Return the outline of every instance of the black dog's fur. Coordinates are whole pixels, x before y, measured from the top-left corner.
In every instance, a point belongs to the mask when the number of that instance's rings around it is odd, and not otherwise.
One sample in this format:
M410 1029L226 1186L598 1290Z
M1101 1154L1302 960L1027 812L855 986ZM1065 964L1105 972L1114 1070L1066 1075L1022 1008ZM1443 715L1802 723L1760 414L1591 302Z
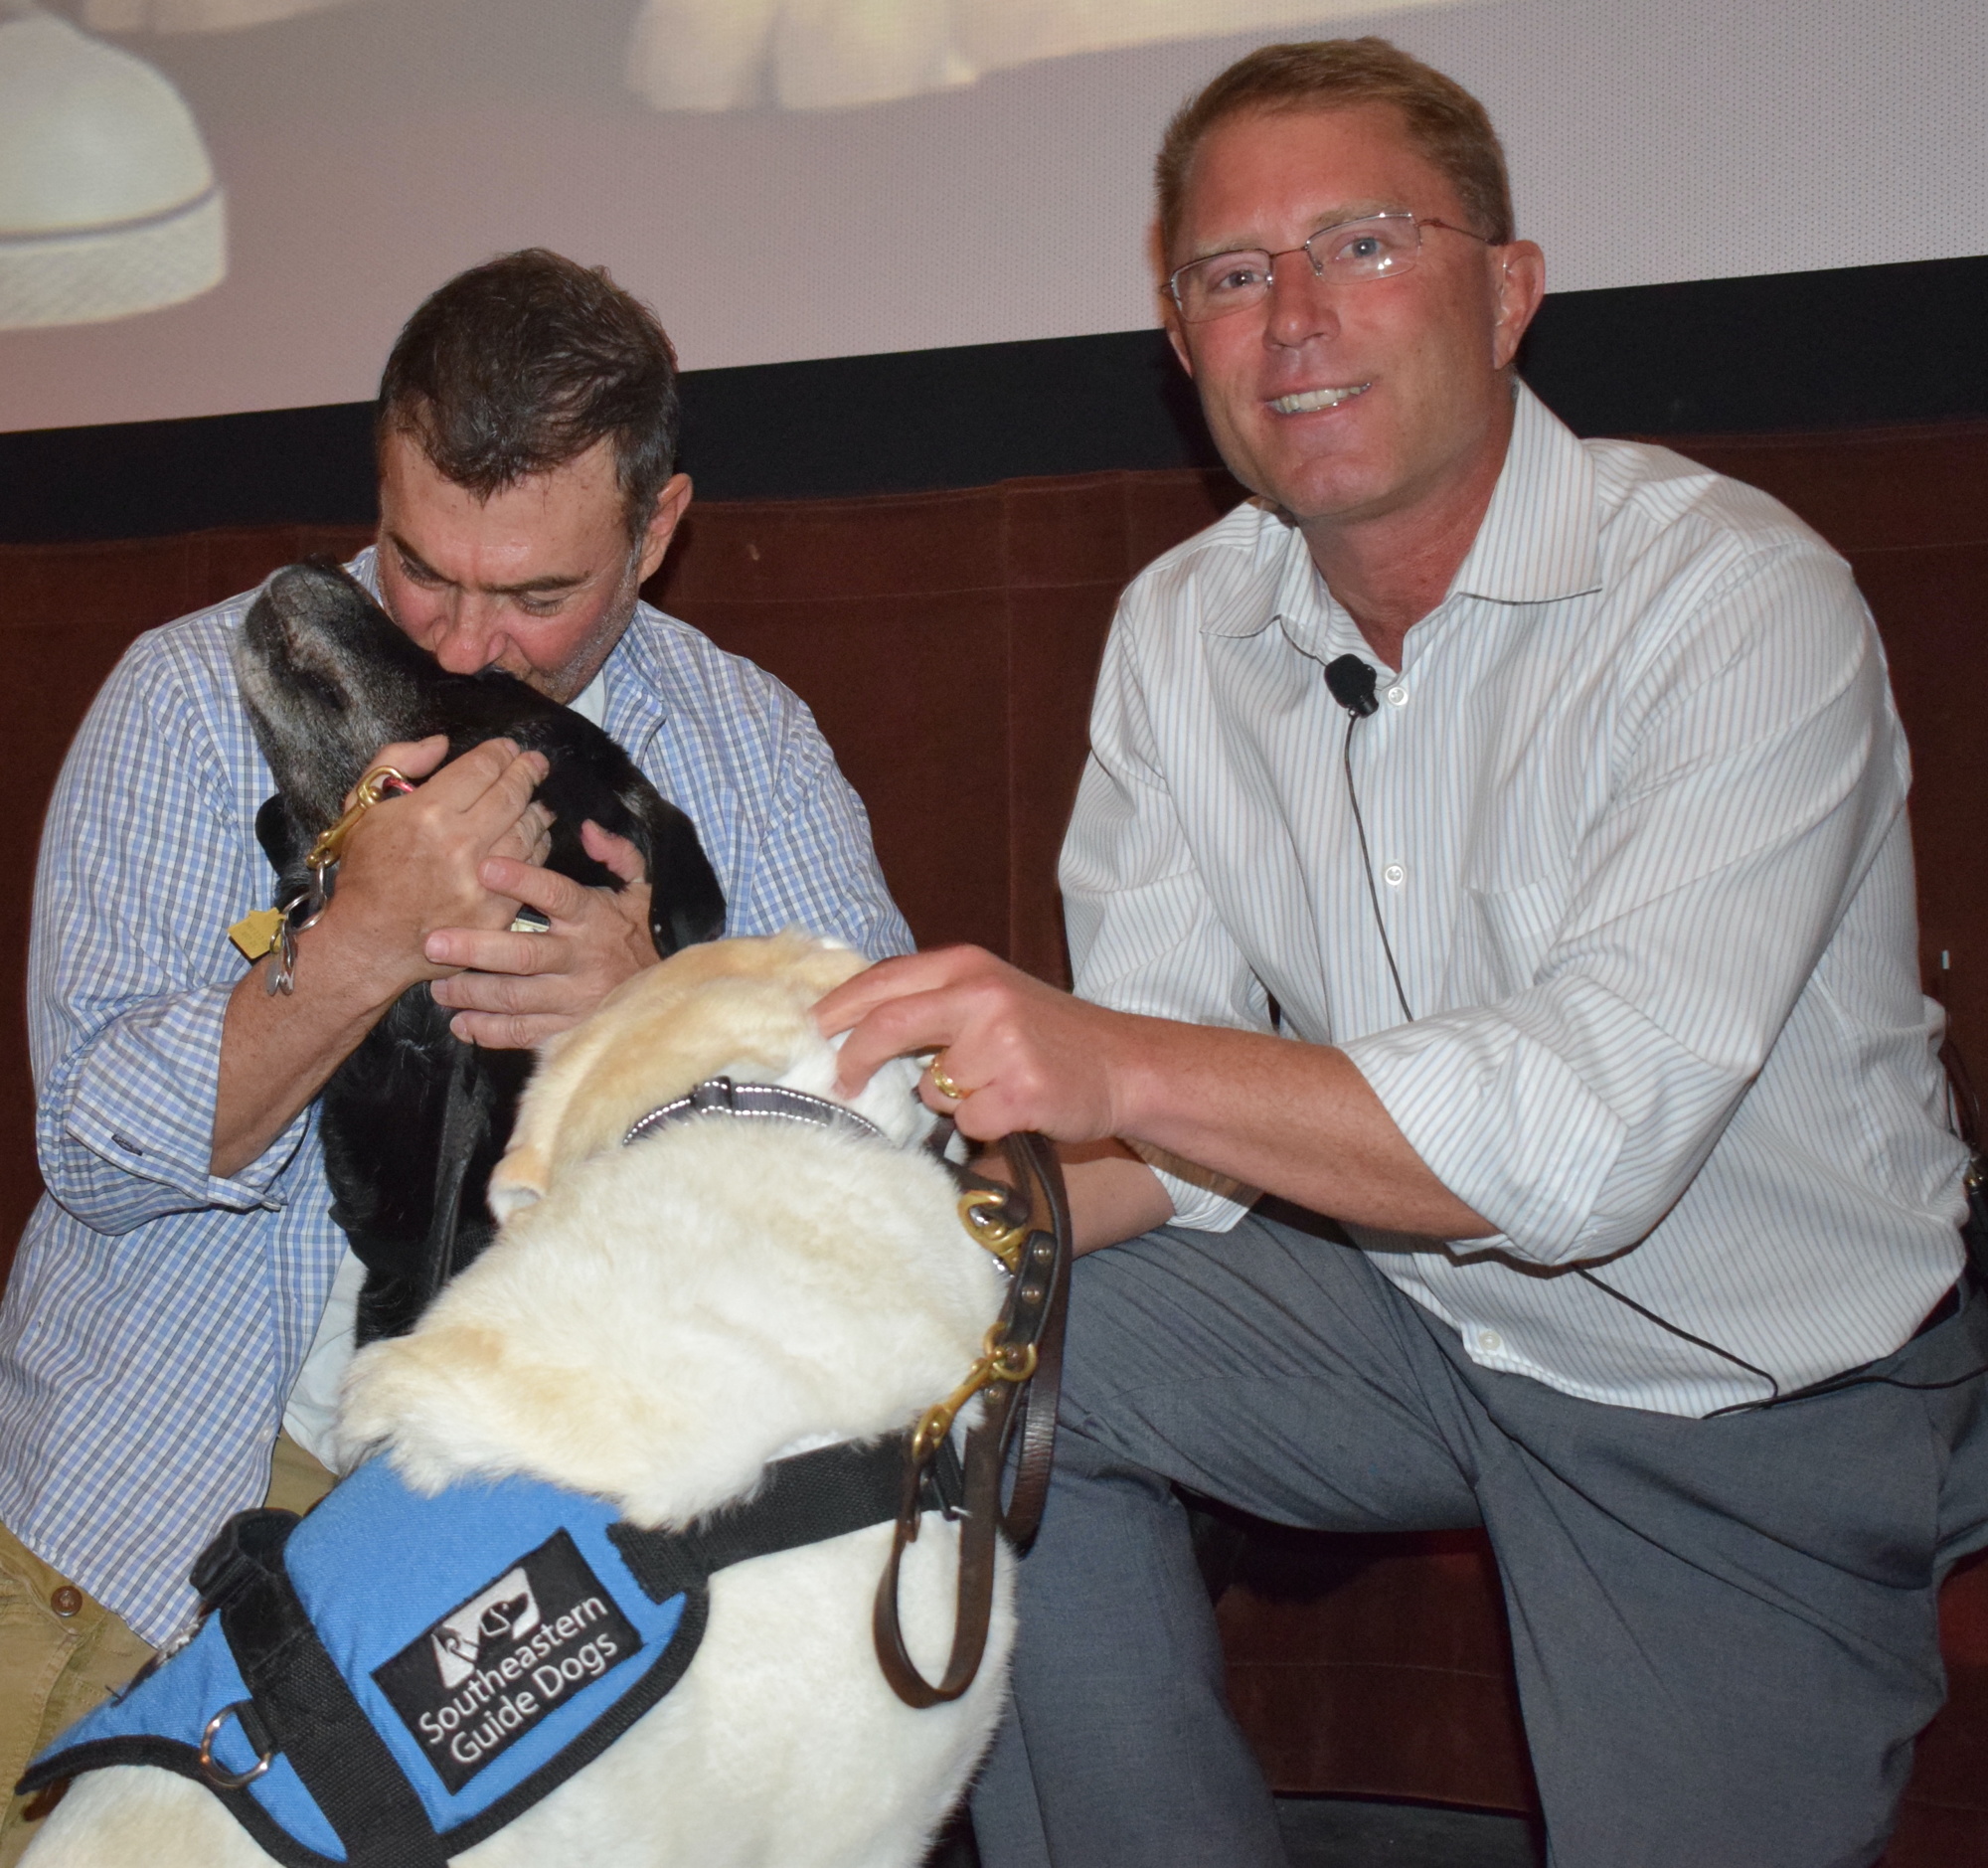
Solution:
M279 906L306 884L305 855L383 745L447 733L450 758L500 736L546 756L552 768L536 797L554 816L548 867L586 886L621 886L613 874L584 853L579 829L589 818L641 850L651 885L651 934L660 957L722 933L726 900L688 817L656 792L621 749L589 722L503 672L449 675L405 635L363 588L336 566L312 562L278 571L255 600L233 649L239 688L279 790L258 811L255 834L277 873ZM332 1077L321 1096L320 1128L335 1217L368 1271L359 1305L359 1342L406 1332L442 1284L481 1251L494 1232L483 1202L488 1176L505 1147L532 1054L487 1050L456 1041L447 1018L422 983L406 991Z

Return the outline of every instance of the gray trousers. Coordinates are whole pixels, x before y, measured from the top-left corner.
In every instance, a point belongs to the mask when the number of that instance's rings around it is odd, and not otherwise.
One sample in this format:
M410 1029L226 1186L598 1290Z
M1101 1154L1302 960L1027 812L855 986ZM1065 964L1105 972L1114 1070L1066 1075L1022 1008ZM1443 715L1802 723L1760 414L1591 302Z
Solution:
M1878 1859L1910 1768L1913 1739L1942 1701L1936 1587L1953 1560L1988 1541L1988 1399L1981 1380L1919 1393L1882 1384L1706 1423L1589 1403L1470 1363L1449 1330L1388 1284L1359 1253L1254 1215L1225 1238L1164 1231L1080 1261L1075 1279L1057 1474L1037 1545L1022 1563L1013 1705L975 1793L972 1820L986 1868L1264 1868L1284 1862L1266 1786L1226 1705L1217 1630L1172 1482L1283 1524L1344 1531L1485 1527L1501 1569L1525 1721L1555 1868L1852 1868ZM1869 1371L1933 1384L1988 1363L1988 1300L1979 1299Z

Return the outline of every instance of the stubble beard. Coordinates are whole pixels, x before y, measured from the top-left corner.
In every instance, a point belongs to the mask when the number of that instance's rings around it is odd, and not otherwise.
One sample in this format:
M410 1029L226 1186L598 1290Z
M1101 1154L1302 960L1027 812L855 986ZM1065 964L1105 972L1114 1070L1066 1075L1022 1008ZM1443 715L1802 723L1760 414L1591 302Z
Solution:
M588 686L618 644L631 620L640 595L640 544L630 552L612 599L598 626L573 658L560 669L544 675L535 672L527 678L528 684L562 705L570 705Z

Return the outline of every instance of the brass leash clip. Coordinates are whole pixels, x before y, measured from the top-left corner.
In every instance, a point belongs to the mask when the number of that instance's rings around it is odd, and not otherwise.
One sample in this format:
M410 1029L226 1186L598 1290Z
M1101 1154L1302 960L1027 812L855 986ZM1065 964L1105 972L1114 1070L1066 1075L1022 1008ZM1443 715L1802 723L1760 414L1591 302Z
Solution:
M1022 1247L1028 1235L1028 1226L1013 1221L1009 1209L1009 1196L1005 1190L994 1187L970 1187L959 1195L956 1205L960 1221L970 1236L1001 1263L1012 1276L1020 1270Z
M346 841L364 813L387 796L412 792L415 785L395 767L382 765L369 770L354 789L352 801L337 820L316 838L305 860L311 881L281 907L269 943L277 955L266 977L265 991L271 996L293 992L297 957L297 935L317 923L331 895L330 873L340 862Z
M957 1415L978 1392L997 1383L1023 1384L1036 1373L1038 1354L1036 1343L1003 1341L1003 1323L997 1320L988 1330L983 1341L983 1351L959 1386L942 1401L925 1410L913 1434L910 1457L917 1464L929 1459L949 1435Z
M393 766L380 766L367 771L355 788L352 801L335 823L319 835L306 858L306 865L316 880L321 893L329 895L322 887L324 877L341 859L344 845L353 829L366 811L390 794L404 794L414 790L413 782Z

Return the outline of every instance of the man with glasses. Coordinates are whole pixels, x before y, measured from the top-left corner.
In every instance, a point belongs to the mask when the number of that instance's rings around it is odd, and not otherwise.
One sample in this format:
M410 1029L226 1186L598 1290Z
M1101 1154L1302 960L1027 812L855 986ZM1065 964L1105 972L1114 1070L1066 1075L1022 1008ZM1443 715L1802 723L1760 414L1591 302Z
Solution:
M1173 121L1157 165L1168 329L1227 463L1258 497L1153 565L1128 589L1107 650L1062 873L1078 993L1068 997L966 948L885 962L823 1001L850 1088L887 1055L938 1050L924 1094L975 1138L1036 1126L1064 1141L1081 1245L1073 1295L1057 1485L1022 1576L1014 1708L974 1806L988 1868L1280 1862L1272 1804L1224 1702L1221 1657L1176 1486L1285 1523L1348 1531L1486 1526L1503 1573L1528 1733L1557 1868L1811 1868L1874 1862L1940 1687L1935 1589L1954 1558L1988 1540L1987 1317L1960 1290L1963 1150L1942 1125L1936 1012L1917 991L1905 751L1876 637L1842 561L1775 502L1657 448L1576 440L1512 375L1514 353L1544 290L1540 250L1515 238L1501 152L1482 107L1450 81L1375 39L1263 49L1222 75ZM1258 1188L1342 1222L1348 1244L1294 1215L1247 1211Z
M229 653L252 593L141 638L111 676L71 752L49 815L36 891L30 1012L46 1180L0 1310L0 1780L10 1789L31 1755L132 1674L193 1613L192 1563L230 1514L262 1501L302 1509L325 1490L338 1378L351 1356L361 1269L331 1215L312 1102L328 1076L401 992L425 980L465 1041L517 1049L575 1023L635 968L654 961L639 855L593 826L586 847L630 885L594 891L532 863L545 825L531 799L545 762L495 741L439 769L444 741L383 749L380 758L428 782L367 814L348 843L335 898L298 940L293 992L272 996L227 943L229 924L266 901L273 881L252 829L272 782L239 696ZM676 357L655 316L602 273L537 250L506 255L446 282L414 314L388 361L377 414L380 536L352 565L406 633L452 673L500 667L600 724L693 821L725 891L730 932L762 934L800 924L879 956L911 945L873 856L866 816L802 703L769 676L639 600L691 498L676 464ZM0 1813L0 1864L26 1846L23 1804ZM541 912L546 933L509 932L520 902Z

